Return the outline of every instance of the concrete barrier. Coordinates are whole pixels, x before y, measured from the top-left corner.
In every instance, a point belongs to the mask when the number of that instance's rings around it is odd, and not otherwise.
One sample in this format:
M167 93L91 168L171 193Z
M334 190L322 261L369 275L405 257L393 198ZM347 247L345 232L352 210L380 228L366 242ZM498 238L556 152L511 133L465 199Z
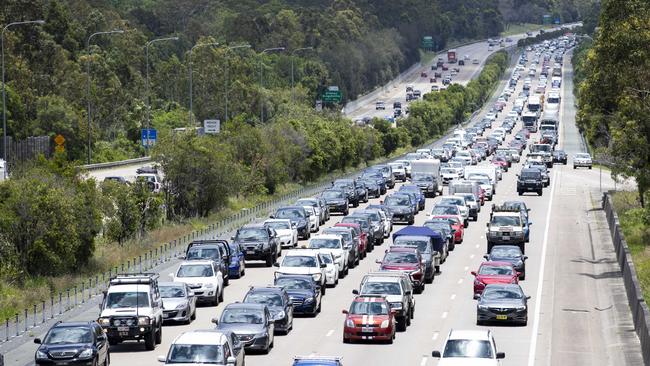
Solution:
M151 157L141 157L143 158L138 158L119 161L102 163L83 165L78 168L88 171L92 171L97 170L107 169L119 166L123 166L137 164L149 162L151 161Z
M602 207L605 212L617 258L617 261L621 269L629 305L632 313L635 331L640 341L644 363L650 365L650 310L645 302L634 264L626 241L620 226L620 222L617 214L614 209L611 199L610 194L607 192L603 194Z

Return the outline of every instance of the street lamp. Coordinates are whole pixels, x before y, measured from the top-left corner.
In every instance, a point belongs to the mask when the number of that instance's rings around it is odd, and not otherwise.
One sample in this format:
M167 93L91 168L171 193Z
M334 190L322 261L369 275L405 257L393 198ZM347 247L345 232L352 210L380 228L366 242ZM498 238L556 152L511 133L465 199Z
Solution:
M91 164L91 109L90 88L91 84L90 79L90 42L93 37L100 35L106 35L121 34L125 32L122 30L114 30L108 31L96 32L90 35L87 40L86 44L88 60L87 61L87 130L88 136L87 159L87 164Z
M217 42L212 42L208 43L203 43L194 45L190 50L189 55L189 121L191 126L193 122L193 83L192 60L192 53L195 48L203 46L216 46L220 44Z
M4 46L4 34L7 29L13 26L21 25L36 24L41 25L46 22L43 20L36 20L32 21L26 21L12 22L3 27L2 31L0 35L1 50L2 70L2 87L3 109L3 159L5 163L4 172L4 178L6 178L7 172L8 163L7 150L7 138L6 115L7 111L6 106L5 74Z
M225 87L225 114L224 119L225 117L225 123L228 119L228 92L229 88L228 69L229 64L228 63L228 59L226 54L226 59L224 63ZM227 47L226 51L243 48L249 48L252 46L248 44L242 44L244 45L240 45Z
M175 41L179 40L179 37L167 37L163 38L160 38L149 41L145 45L146 63L146 116L147 142L145 146L145 151L147 151L149 146L149 135L148 131L150 127L150 90L149 67L149 46L154 43L173 40Z
M293 55L297 52L300 51L309 50L313 50L313 47L306 47L302 48L299 48L292 51L291 56L291 100L293 105L294 99L294 59Z
M260 59L260 122L263 123L264 121L263 111L264 111L263 99L262 86L263 88L262 66L262 62L263 60L261 56ZM263 50L260 54L263 55L264 53L277 51L281 51L285 50L285 47L277 47L273 48L268 48Z

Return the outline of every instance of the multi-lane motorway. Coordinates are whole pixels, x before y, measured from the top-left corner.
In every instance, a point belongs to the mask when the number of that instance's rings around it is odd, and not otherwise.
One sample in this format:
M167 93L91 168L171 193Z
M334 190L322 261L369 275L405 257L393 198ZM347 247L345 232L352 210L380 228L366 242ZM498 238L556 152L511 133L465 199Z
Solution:
M597 170L573 170L570 163L566 166L556 165L551 171L551 184L541 197L534 195L518 196L515 189L516 176L521 164L515 164L499 184L496 202L515 199L523 200L531 210L531 239L527 246L527 277L520 285L531 298L528 326L476 326L476 303L472 296L473 277L469 273L478 267L486 250L485 224L489 218L489 202L483 208L477 222L471 222L465 233L465 239L451 254L433 283L421 294L416 296L417 303L414 321L407 331L398 334L394 344L342 344L343 316L340 311L349 307L353 290L358 287L363 274L377 269L376 259L380 259L390 240L376 249L335 288L329 289L323 300L323 311L315 318L296 318L292 333L275 338L275 346L268 355L246 355L246 365L290 365L294 355L325 355L342 356L345 365L434 365L438 360L431 358L431 350L440 348L450 329L491 329L494 333L499 351L507 353L502 365L609 365L642 364L638 342L630 331L630 315L620 297L622 281L616 275L615 263L608 260L612 249L607 247L606 232L596 210L601 181ZM220 315L224 304L217 307L199 307L195 321L188 325L164 326L162 344L154 351L144 351L142 344L126 343L111 347L111 361L113 365L156 365L156 356L165 354L174 338L186 330L211 328L210 318ZM563 147L571 157L583 149L574 122L575 113L572 92L572 69L565 55L559 147ZM224 303L241 301L249 286L272 284L274 269L252 262L247 265L246 277L232 282L226 289ZM9 365L31 365L36 345L25 344L4 356ZM440 198L427 199L425 210L416 217L415 225L421 225L426 219L426 214ZM94 307L69 320L88 320L97 318L98 310ZM603 175L603 189L613 188L613 182ZM325 226L331 226L340 220L341 216L334 216ZM164 279L177 262L160 272ZM512 109L512 98L504 110ZM371 199L369 204L376 203L382 199ZM500 125L502 115L494 125ZM515 96L522 87L519 83Z

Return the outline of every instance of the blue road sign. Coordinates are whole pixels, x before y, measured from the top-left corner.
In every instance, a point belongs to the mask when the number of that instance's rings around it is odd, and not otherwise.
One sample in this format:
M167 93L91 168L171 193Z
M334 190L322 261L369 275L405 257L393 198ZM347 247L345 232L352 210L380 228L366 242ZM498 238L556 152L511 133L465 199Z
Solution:
M142 129L141 132L141 142L144 147L147 147L152 146L156 143L157 139L157 130L155 129Z

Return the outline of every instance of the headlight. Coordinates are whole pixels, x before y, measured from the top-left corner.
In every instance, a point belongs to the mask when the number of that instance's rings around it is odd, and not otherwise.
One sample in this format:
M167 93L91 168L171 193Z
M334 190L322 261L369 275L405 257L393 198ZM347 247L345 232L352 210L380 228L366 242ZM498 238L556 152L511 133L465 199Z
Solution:
M204 284L204 287L207 288L213 288L214 286L214 284L210 283Z
M110 319L108 318L99 318L98 321L99 324L103 326L109 326L110 324Z
M488 306L484 305L478 305L478 309L481 310L488 310Z
M480 280L476 279L474 281L474 285L484 285Z
M317 282L321 280L321 278L322 274L318 273L319 274L312 274L312 276L315 282L316 280Z
M48 355L44 352L40 350L37 350L36 354L36 358L39 359L48 359Z
M142 317L138 317L138 325L149 325L150 323L150 318L145 316L140 316Z
M389 325L389 320L387 319L383 321L380 326L382 328L387 328Z
M351 318L350 320L349 317L346 321L346 327L352 328L356 326L355 325Z
M314 300L314 298L312 297L307 297L309 298L305 298L304 302L305 304L309 304L313 302Z
M284 311L281 311L275 315L274 320L278 320L284 318L286 315Z
M177 305L176 309L184 309L187 305L188 304L185 303Z
M93 350L91 349L86 349L80 353L78 357L81 358L89 358L93 356Z
M401 302L391 302L390 304L389 302L391 309L401 310L403 306Z
M519 306L515 308L517 311L521 311L526 310L526 307L524 306Z
M267 336L267 332L266 331L262 331L264 332L259 333L254 336L256 338L258 338Z

